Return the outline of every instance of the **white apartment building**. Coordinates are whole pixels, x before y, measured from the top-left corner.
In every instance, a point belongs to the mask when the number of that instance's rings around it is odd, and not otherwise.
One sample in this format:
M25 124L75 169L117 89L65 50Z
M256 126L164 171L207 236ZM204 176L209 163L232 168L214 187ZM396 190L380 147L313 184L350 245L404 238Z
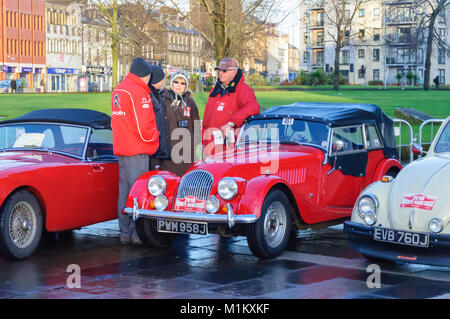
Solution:
M46 1L46 38L46 55L47 71L46 92L74 92L78 91L79 83L79 76L82 71L82 44L81 21L81 5L77 4L71 4L67 5L56 2Z
M266 63L266 70L269 80L273 80L274 78L278 77L281 82L285 81L289 79L289 35L280 35L278 31L273 29L266 33L266 54L267 58Z
M83 78L80 79L79 91L102 92L111 91L112 87L112 75L111 68L112 64L111 45L111 41L108 35L109 29L103 24L99 18L95 16L96 10L82 8L82 50L81 54L82 62L82 70Z
M416 74L418 83L423 84L426 42L415 36L419 21L418 17L414 13L414 0L374 0L366 2L357 10L351 25L345 35L344 47L340 50L339 67L341 74L347 78L349 83L360 84L366 84L372 81L382 81L387 84L398 84L397 74L403 74L400 84L408 82L405 76L409 71ZM332 36L336 29L328 19L333 11L328 0L310 0L300 7L300 69L310 71L320 67L326 72L333 72L336 46ZM450 59L449 52L443 47L434 44L431 62L431 80L437 76L442 84L450 85ZM436 29L442 39L446 39L446 43L450 45L450 36L447 30L450 13L450 7L447 12L439 17L436 23ZM345 12L348 16L353 12L352 1L349 1L349 9Z

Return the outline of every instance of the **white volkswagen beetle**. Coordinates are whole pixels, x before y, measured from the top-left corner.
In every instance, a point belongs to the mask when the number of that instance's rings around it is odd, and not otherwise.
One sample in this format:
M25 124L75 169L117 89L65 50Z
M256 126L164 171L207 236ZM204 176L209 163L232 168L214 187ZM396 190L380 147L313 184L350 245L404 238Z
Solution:
M352 247L369 259L384 259L401 262L425 264L437 266L450 266L450 116L441 126L426 156L405 166L394 179L386 176L380 181L369 185L359 196L353 209L351 220L344 223L344 229L348 236Z

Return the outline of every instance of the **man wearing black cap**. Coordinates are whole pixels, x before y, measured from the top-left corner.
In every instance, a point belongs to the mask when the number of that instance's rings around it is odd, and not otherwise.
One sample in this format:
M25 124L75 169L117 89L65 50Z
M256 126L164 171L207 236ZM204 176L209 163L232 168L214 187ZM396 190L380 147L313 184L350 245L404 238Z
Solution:
M152 101L150 97L150 89L147 84L150 80L153 67L142 58L135 58L132 63L130 70L125 79L116 87L112 93L111 108L112 112L111 125L113 133L113 150L119 161L119 183L118 214L120 233L120 243L127 244L142 245L131 217L123 214L122 210L125 206L128 194L132 186L138 177L149 170L149 159L157 150L159 146L159 138Z

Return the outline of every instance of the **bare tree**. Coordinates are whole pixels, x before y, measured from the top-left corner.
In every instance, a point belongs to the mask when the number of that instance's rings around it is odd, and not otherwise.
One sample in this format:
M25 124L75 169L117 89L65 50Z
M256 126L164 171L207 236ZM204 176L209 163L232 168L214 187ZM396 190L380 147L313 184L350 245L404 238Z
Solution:
M328 32L335 46L334 72L333 76L334 82L333 89L338 90L339 88L339 61L341 49L345 46L346 41L352 36L350 33L351 26L357 13L362 6L362 4L369 0L327 0L325 3L325 8L324 13L327 21L332 27Z
M107 29L109 29L108 35L110 40L111 40L110 44L112 57L112 87L114 88L118 83L118 52L120 40L118 15L119 17L119 5L118 0L91 0L91 4L97 7L101 13L102 17L107 24Z
M434 40L437 38L439 45L443 47L445 43L445 39L441 39L436 33L435 28L436 21L441 14L445 14L446 8L450 6L450 0L417 0L415 8L420 8L420 12L415 11L419 19L418 28L418 33L421 34L427 29L426 46L425 71L424 74L424 89L426 90L430 89L431 68L431 60L433 45ZM448 18L445 22L448 23Z
M119 47L131 48L131 52L125 53L125 56L131 56L142 55L142 49L147 40L149 41L149 33L146 26L149 21L152 8L157 5L155 0L89 0L89 4L94 6L98 10L105 25L104 31L109 39L112 59L112 87L114 88L118 83L119 59L122 55L119 51Z
M244 56L248 50L248 45L258 32L265 29L269 21L279 23L284 19L284 15L281 9L282 0L203 0L191 1L191 5L196 2L198 13L192 14L192 8L188 11L180 5L180 1L170 0L167 2L189 21L192 26L202 35L213 49L214 57L217 63L221 58L228 56Z

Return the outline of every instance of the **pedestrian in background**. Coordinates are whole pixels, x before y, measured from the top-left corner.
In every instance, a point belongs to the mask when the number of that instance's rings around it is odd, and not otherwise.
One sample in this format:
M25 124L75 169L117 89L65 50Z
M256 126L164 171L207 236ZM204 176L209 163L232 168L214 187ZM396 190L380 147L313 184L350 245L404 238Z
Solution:
M205 157L224 150L226 144L230 143L233 144L239 131L246 118L260 113L260 107L257 101L253 90L249 85L244 82L244 76L235 59L227 57L222 59L217 67L214 69L218 71L218 80L214 88L210 93L205 109L203 121L202 141L203 147L203 153Z
M201 143L200 132L196 135L195 128L195 121L199 121L199 114L197 106L193 99L189 90L188 91L189 80L188 76L182 72L175 72L170 79L170 88L163 91L164 109L167 125L168 133L165 139L160 139L160 145L164 143L168 146L169 157L165 158L152 158L152 169L157 165L163 170L167 170L181 177L192 163L198 160L195 155L196 146Z
M433 81L435 84L437 90L439 87L439 76L436 76L433 80Z
M11 93L16 93L17 88L17 84L15 79L12 79L10 85L11 89Z
M119 161L119 183L118 214L121 244L143 245L136 231L135 224L130 216L122 214L122 210L125 206L128 194L132 186L138 177L149 170L150 156L156 152L159 146L159 134L156 124L152 101L150 97L150 89L147 84L150 79L152 68L144 59L139 57L133 60L130 71L122 82L116 87L112 93L111 107L112 113L111 124L113 135L113 150Z

